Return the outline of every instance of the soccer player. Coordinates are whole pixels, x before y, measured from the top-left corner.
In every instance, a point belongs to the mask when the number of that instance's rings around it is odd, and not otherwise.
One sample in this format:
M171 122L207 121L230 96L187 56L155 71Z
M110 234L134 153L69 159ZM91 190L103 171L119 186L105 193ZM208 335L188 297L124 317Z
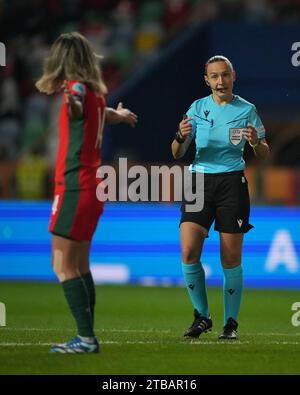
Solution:
M95 291L94 283L90 270L89 256L92 238L100 216L103 210L103 203L97 200L96 189L100 180L96 178L96 172L101 163L100 152L104 122L116 124L122 122L126 123L133 127L137 121L137 116L120 103L116 109L106 107L105 96L107 90L101 75L99 63L99 56L95 54L90 44L81 34L75 32L61 35L52 46L49 58L45 61L44 72L36 85L39 90L48 94L52 94L64 90L64 94L59 117L59 143L56 166L54 199L49 230L52 234L52 260L53 268L64 290L64 294L77 325L78 335L67 343L52 345L51 352L59 353L94 353L99 351L99 344L93 329L94 323Z
M191 166L193 188L195 188L196 172L204 172L204 205L202 210L197 212L187 212L185 200L181 209L180 233L182 256L182 266L185 282L194 310L194 320L183 336L195 338L213 328L209 310L204 271L201 261L201 256L203 245L213 221L215 221L214 229L219 232L220 242L220 256L224 274L224 328L218 339L237 339L238 318L243 290L243 269L241 263L243 237L253 226L249 224L250 205L247 181L243 172L245 165L243 158L243 150L247 140L256 156L264 160L269 155L269 148L265 138L265 130L254 105L233 93L233 87L236 75L231 62L225 56L214 56L206 62L204 79L213 94L194 101L187 112L187 117L180 122L178 131L172 144L172 153L175 159L181 158L187 150L192 140L195 139L196 149L195 159Z

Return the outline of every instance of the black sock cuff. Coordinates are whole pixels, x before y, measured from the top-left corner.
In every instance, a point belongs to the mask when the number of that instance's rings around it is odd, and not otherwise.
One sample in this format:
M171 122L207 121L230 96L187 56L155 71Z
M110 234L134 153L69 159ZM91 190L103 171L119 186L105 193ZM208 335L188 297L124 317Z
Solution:
M74 286L78 286L78 284L82 284L82 279L81 277L78 277L63 281L61 284L64 290L67 290L73 288Z
M91 272L87 272L89 273L85 273L85 274L81 276L84 280L88 280L93 281L93 278Z

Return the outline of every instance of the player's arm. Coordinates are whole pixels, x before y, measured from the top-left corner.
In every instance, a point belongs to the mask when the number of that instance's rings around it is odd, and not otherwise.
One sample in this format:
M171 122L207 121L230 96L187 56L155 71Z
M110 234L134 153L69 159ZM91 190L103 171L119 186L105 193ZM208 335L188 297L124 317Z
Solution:
M261 159L264 160L268 158L270 151L270 149L267 143L265 138L260 139L254 126L250 124L248 124L247 128L244 132L244 136L249 143L250 145L253 149L256 156Z
M176 134L171 146L173 158L177 159L181 158L186 152L192 140L192 134L193 130L192 125L189 121L193 120L192 119L191 117L183 119L180 123L178 131Z
M258 145L254 147L253 148L255 155L259 158L264 160L268 158L270 153L270 149L266 141L266 139L258 139Z
M254 154L259 158L265 160L269 157L270 149L265 138L265 129L259 116L255 106L253 106L250 113L249 120L244 136L254 150Z
M131 126L131 127L135 127L136 123L137 123L138 119L137 115L129 110L130 109L123 108L123 104L119 102L117 109L112 108L110 107L106 107L105 112L105 119L108 124L112 124L125 123Z
M66 100L69 110L70 117L74 119L82 118L83 114L83 104L80 95L75 94L71 92L68 81L64 81L63 88L66 95Z

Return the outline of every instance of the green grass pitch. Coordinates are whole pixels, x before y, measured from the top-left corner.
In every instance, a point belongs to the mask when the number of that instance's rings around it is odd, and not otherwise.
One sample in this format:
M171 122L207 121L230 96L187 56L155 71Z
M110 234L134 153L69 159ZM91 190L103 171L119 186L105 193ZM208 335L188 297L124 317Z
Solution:
M192 311L185 288L175 287L168 288L129 286L97 286L96 333L101 342L101 350L100 354L80 355L67 355L49 354L50 343L68 341L75 333L73 321L67 309L60 286L53 283L0 282L0 301L5 303L7 312L7 327L0 327L0 374L134 374L196 374L300 374L300 327L294 327L291 323L292 314L291 305L300 300L299 292L285 291L245 290L239 322L239 341L232 343L218 341L217 337L222 327L222 290L217 288L208 289L210 308L213 320L213 331L193 341L183 339L182 332L192 323Z

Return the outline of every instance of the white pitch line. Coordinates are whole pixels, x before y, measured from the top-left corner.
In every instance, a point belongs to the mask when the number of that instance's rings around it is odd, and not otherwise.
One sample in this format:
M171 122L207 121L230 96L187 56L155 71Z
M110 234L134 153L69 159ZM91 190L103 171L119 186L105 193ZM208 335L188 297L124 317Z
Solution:
M282 342L278 341L272 341L267 344L285 345L299 345L300 343L300 342L295 341L297 342L280 341Z
M21 343L5 342L1 342L0 345L0 347L13 347L22 346L20 347L27 346L50 346L53 344L51 343Z
M95 329L95 332L108 332L127 333L171 333L171 330L149 329L145 330L123 329L112 328L110 329ZM70 329L72 328L16 328L2 327L4 328L0 328L0 330L15 331L39 331L43 332L58 331L63 331L74 332L76 328Z
M150 328L146 330L124 329L113 328L101 329L96 329L95 332L97 333L106 332L113 333L111 332L120 333L142 333L140 334L147 333L152 333L163 334L174 333L174 330L166 330L160 329ZM6 330L9 331L33 331L48 332L55 331L74 332L76 328L33 328L20 328L0 327L0 331ZM297 333L287 333L273 332L245 333L241 333L242 336L285 336L283 337L292 336L300 336L300 331ZM216 331L211 332L211 334L218 334L218 332Z
M253 345L257 344L276 345L300 345L300 342L294 341L296 342L290 341L292 342L285 341L279 342L281 341L273 341L261 343L257 343L248 341L235 341L231 342L221 341L215 340L217 341L196 341L194 340L190 341L168 342L146 341L117 341L107 340L100 342L100 346L109 344L118 345L149 345L147 344L156 345L179 345L177 344L184 345L199 345L203 346L206 345L228 345L232 346L253 344ZM50 346L54 343L27 343L1 342L0 347L33 347L46 346Z
M257 336L255 335L264 336L300 336L300 332L298 333L278 333L274 332L276 333L243 333L246 335L253 335Z
M180 342L180 344L203 345L217 345L224 344L229 345L227 344L234 345L246 345L244 344L261 345L300 345L300 342L295 341L295 342L289 341L291 342L285 341L279 341L261 342L255 343L257 342L247 341L214 341L192 341L189 343Z
M65 331L73 331L74 333L74 329L68 328L26 328L28 327L21 328L17 328L11 327L5 326L7 327L2 327L1 326L0 331L8 330L6 331L37 331L46 332L62 330Z

